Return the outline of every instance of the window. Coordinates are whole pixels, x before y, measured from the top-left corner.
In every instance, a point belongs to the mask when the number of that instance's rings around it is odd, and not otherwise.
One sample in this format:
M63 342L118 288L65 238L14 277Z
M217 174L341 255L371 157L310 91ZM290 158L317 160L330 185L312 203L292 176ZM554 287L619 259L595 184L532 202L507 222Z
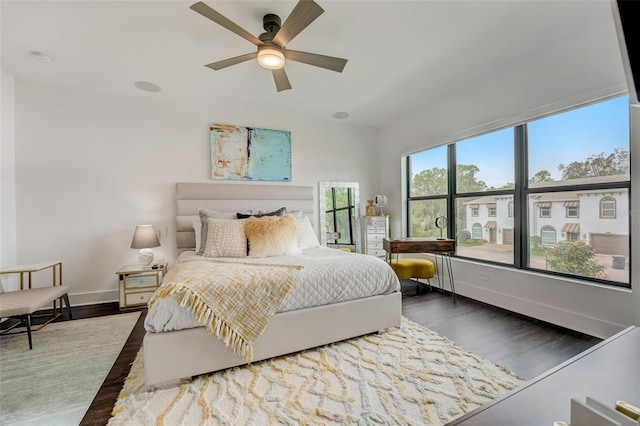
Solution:
M566 217L569 218L578 218L579 216L579 208L576 206L568 206L570 207L566 207Z
M600 218L607 219L616 219L616 202L614 198L609 197L601 198L600 205Z
M407 156L407 220L407 236L417 236L431 232L428 215L415 213L422 210L446 211L448 220L447 237L458 239L456 256L526 270L578 278L599 283L630 288L630 261L612 267L612 256L624 256L629 259L631 237L627 215L620 213L629 211L631 195L629 133L630 123L628 97L624 96L579 107L508 128L484 134ZM439 199L438 209L432 202Z
M472 238L475 239L481 240L482 238L482 225L478 223L474 223L472 227Z
M550 206L540 206L540 217L543 218L547 218L551 217L551 210Z
M431 200L425 200L417 201L411 204L409 215L412 221L409 226L411 230L411 235L417 237L440 237L440 229L435 226L435 218L442 216L447 216L446 199L433 199ZM445 228L442 235L445 238L447 229Z
M544 245L554 245L556 242L556 232L554 228L550 226L545 226L541 229L541 233L542 243Z

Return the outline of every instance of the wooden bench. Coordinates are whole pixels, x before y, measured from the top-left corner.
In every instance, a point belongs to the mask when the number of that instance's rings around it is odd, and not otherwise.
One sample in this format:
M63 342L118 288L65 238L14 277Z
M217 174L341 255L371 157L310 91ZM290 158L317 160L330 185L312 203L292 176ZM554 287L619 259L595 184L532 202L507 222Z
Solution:
M70 288L69 286L61 285L56 286L37 288L33 288L3 293L0 293L0 318L16 317L21 319L21 322L11 327L2 333L3 334L23 323L25 323L27 330L29 344L29 348L32 349L31 324L31 316L37 310L58 299L61 299L60 309L62 309L62 299L65 302L68 319L72 319L72 317L68 295Z

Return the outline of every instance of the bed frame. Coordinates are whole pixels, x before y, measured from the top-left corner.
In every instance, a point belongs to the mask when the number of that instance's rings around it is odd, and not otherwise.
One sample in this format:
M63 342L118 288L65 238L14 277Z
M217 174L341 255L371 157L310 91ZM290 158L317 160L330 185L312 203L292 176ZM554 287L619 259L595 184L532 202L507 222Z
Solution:
M323 345L401 325L401 292L276 314L254 346L254 362ZM274 210L284 206L289 210L301 210L310 217L312 224L317 223L315 213L316 202L314 187L304 186L211 183L176 183L177 225L176 244L178 253L195 248L195 236L192 227L193 220L199 220L198 207L229 211L253 209ZM247 363L203 328L195 328L184 330L160 333L147 332L144 338L144 363L146 384L151 385L219 370Z

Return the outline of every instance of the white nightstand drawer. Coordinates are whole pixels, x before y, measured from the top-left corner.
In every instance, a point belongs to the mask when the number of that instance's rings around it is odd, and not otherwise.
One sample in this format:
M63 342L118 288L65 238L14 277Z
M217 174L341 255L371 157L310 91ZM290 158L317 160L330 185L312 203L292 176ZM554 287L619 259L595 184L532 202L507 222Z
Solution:
M126 301L126 306L129 307L137 305L143 305L147 303L151 297L154 292L143 292L141 293L129 293L125 295Z
M151 275L125 275L124 279L125 279L127 288L143 287L152 286L157 286L159 283L159 278L157 274Z
M386 251L383 249L369 249L367 253L367 254L379 257L386 257Z

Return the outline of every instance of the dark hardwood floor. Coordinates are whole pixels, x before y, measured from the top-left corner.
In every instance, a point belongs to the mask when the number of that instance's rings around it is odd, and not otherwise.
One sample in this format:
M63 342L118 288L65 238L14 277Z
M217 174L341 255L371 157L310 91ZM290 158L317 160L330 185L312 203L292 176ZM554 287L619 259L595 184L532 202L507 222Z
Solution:
M517 314L460 296L454 305L450 295L446 293L422 291L418 295L414 282L406 280L402 282L403 300L403 315L453 341L468 350L503 365L527 379L533 378L600 342L602 340ZM111 411L134 359L142 343L146 310L142 310L142 314L116 362L82 421L80 425L105 425L109 420ZM73 307L73 315L76 319L121 313L116 302L102 305Z

